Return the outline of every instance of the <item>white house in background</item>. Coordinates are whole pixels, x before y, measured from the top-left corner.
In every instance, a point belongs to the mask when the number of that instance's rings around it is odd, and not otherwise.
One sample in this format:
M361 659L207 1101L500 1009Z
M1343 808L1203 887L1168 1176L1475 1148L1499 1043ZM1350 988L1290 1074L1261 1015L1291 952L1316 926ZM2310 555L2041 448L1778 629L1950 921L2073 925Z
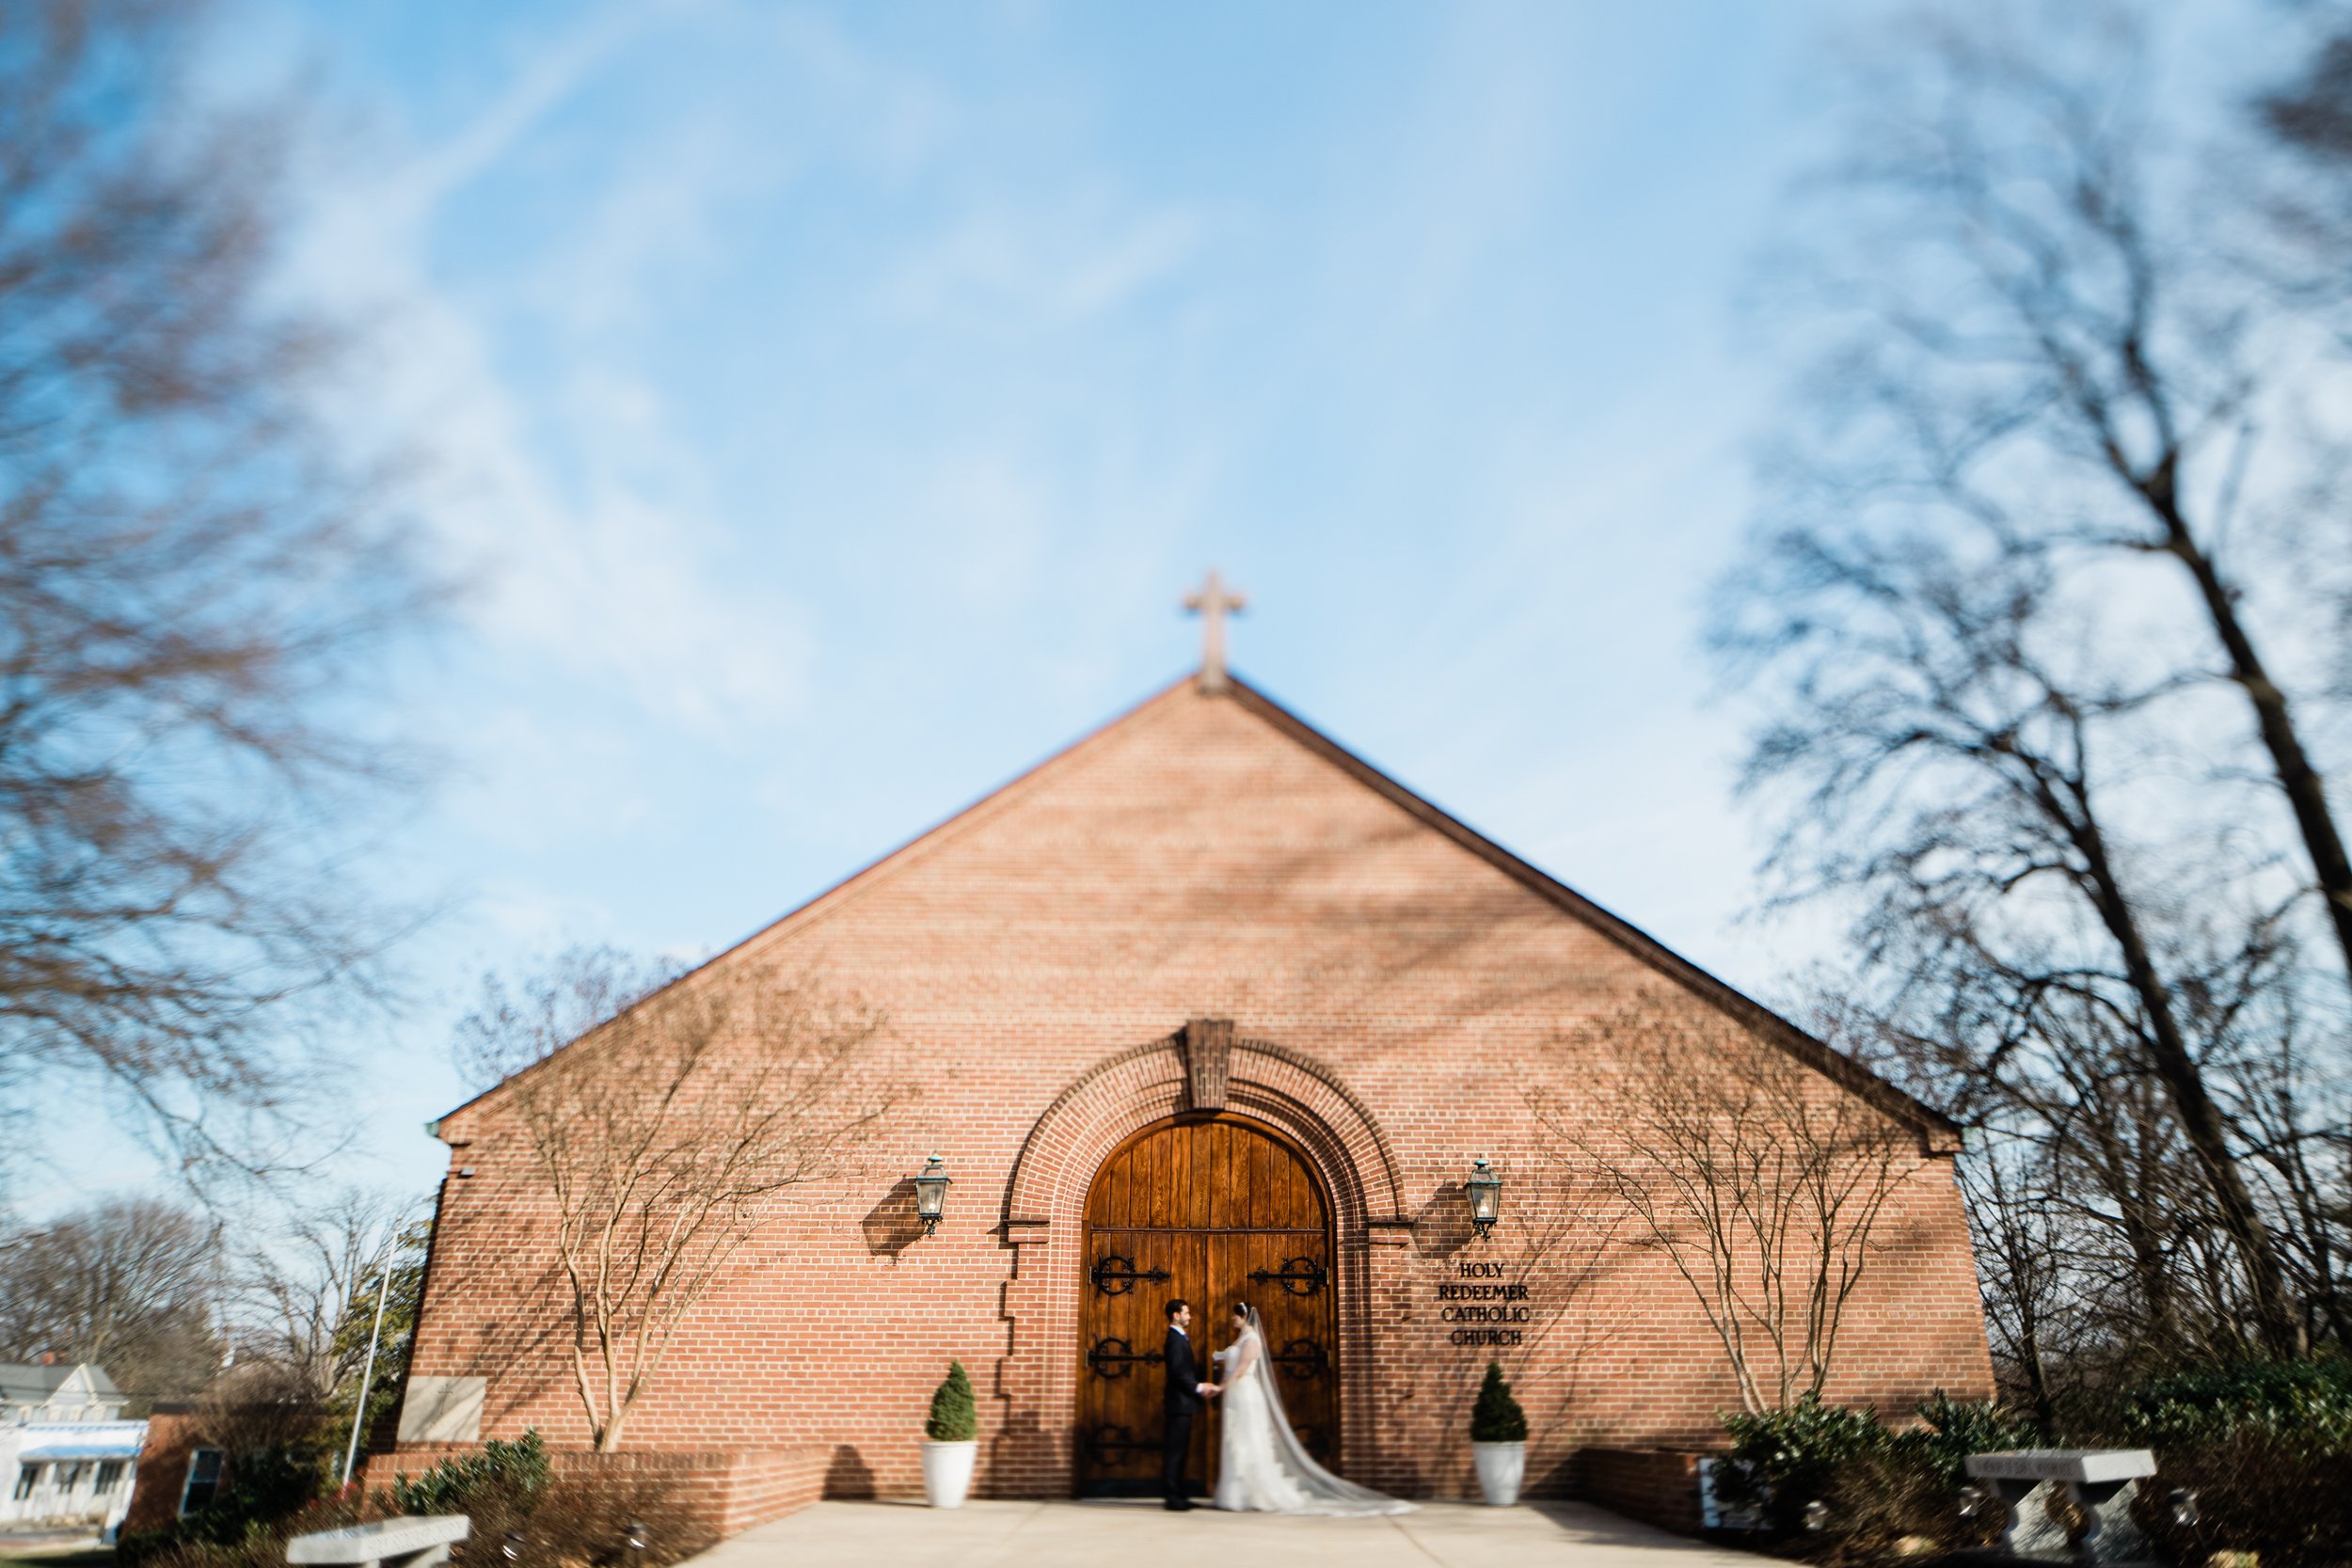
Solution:
M110 1537L128 1507L147 1422L119 1419L127 1399L103 1369L92 1364L0 1364L0 1523L84 1524Z
M90 1363L62 1364L0 1363L0 1425L118 1420L128 1399L102 1368Z
M15 1524L83 1524L110 1540L128 1509L148 1422L88 1418L67 1422L39 1422L0 1427L0 1482L8 1488L0 1500L0 1521Z

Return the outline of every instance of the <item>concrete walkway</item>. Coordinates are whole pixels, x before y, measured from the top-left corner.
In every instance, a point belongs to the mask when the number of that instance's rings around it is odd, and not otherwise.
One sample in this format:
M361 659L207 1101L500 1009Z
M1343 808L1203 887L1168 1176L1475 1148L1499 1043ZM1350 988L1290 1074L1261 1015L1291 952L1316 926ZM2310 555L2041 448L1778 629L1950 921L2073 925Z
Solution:
M1208 1508L1173 1515L1151 1502L975 1502L956 1511L933 1511L918 1504L823 1502L777 1523L752 1529L692 1560L693 1568L987 1568L1014 1564L1051 1568L1531 1568L1537 1564L1587 1568L1757 1568L1768 1560L1696 1543L1578 1502L1546 1502L1508 1510L1435 1502L1411 1514L1375 1519L1332 1519L1220 1513Z

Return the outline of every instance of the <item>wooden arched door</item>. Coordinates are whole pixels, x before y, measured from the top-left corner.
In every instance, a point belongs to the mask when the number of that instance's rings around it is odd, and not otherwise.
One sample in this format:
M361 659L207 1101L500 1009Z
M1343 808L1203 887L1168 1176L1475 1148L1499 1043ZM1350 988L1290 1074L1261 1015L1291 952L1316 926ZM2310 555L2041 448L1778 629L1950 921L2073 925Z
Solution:
M1165 1305L1179 1296L1194 1306L1192 1338L1205 1376L1213 1375L1208 1354L1231 1342L1231 1305L1244 1298L1259 1308L1284 1402L1302 1443L1325 1464L1336 1467L1339 1424L1330 1206L1302 1152L1271 1129L1245 1117L1218 1115L1181 1117L1133 1136L1104 1163L1090 1188L1082 1294L1076 1468L1080 1495L1143 1494L1157 1491L1163 1430ZM1196 1421L1189 1477L1204 1490L1214 1485L1220 1418L1213 1402L1207 1419Z

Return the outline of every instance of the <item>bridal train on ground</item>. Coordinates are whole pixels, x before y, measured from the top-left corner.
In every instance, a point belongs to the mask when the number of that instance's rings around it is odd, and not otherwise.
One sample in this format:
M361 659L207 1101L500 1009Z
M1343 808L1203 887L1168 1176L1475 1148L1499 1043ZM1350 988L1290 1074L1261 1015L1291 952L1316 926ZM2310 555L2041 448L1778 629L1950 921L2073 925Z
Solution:
M1222 1432L1219 1472L1213 1503L1219 1510L1325 1515L1376 1515L1413 1512L1414 1505L1343 1480L1319 1465L1307 1452L1292 1430L1268 1365L1262 1328L1254 1307L1235 1319L1240 1332L1233 1345L1214 1354L1221 1367Z

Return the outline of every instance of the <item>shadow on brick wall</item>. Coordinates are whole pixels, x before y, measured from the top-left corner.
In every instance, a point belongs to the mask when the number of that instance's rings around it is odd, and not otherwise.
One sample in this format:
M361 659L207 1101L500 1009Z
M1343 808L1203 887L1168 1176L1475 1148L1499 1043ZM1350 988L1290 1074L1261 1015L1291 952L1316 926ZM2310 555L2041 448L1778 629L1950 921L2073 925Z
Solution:
M1419 1256L1442 1259L1453 1255L1473 1240L1474 1230L1470 1220L1467 1195L1462 1182L1454 1181L1439 1186L1415 1218L1411 1231L1415 1249Z
M895 1260L906 1248L923 1236L923 1228L917 1214L914 1185L911 1179L901 1179L861 1223L870 1255L890 1257Z
M854 1444L835 1445L826 1474L822 1495L828 1498L870 1499L877 1496L875 1477Z
M1580 1496L1582 1483L1582 1467L1580 1463L1581 1451L1563 1455L1549 1465L1531 1465L1525 1480L1523 1494L1531 1497L1562 1498Z

